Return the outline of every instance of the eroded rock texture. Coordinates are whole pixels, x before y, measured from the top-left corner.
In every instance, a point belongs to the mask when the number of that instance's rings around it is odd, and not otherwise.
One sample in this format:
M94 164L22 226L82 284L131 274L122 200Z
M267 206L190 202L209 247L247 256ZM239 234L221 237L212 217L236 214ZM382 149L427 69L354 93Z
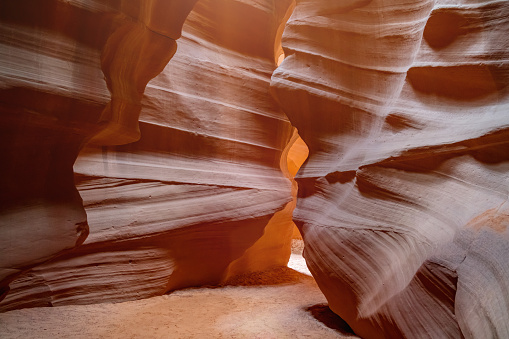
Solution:
M137 84L148 79L146 71L125 70L122 61L138 50L127 42L143 38L135 31L119 39L126 39L125 51L103 52L103 68L112 97L101 118L111 121L81 153L75 164L76 184L87 212L90 235L80 247L32 269L11 284L11 292L3 302L4 309L47 304L56 305L126 300L158 295L177 288L221 283L238 274L286 264L290 255L290 244L292 232L291 213L295 204L291 198L292 186L284 154L288 152L294 129L269 93L270 78L276 66L276 59L280 46L277 36L289 14L291 1L269 0L199 0L184 25L178 51L163 71L146 86L145 93ZM158 27L156 23L171 19L174 11L165 8L154 10L147 20L144 11L126 12L141 20L132 24ZM155 49L132 56L142 69L152 62L164 62L150 56L160 54ZM142 138L137 142L115 147L136 137L140 98L141 110L139 128ZM161 36L174 36L170 32Z
M509 3L505 1L331 1L299 0L283 36L286 59L273 75L272 84L275 95L310 150L310 156L297 176L299 196L294 218L304 236L306 262L334 311L348 322L357 334L367 338L391 337L428 338L459 337L476 338L509 337L509 239L507 229L509 222L509 168L508 61Z
M74 185L73 164L83 144L92 137L104 144L113 144L136 140L141 98L147 82L161 71L174 53L182 24L193 5L194 1L97 1L21 0L17 1L3 1L0 5L0 141L2 156L0 171L0 300L5 296L9 284L18 274L43 261L83 243L89 231L82 200ZM172 11L168 17L158 17L162 10Z

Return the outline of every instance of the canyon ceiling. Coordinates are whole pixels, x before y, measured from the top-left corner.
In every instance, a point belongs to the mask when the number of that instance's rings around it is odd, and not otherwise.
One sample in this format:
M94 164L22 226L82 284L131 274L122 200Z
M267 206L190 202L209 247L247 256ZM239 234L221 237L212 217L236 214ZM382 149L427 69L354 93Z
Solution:
M238 275L287 264L295 224L305 243L304 258L332 310L344 319L359 336L367 338L508 338L509 330L509 2L502 0L393 0L20 0L0 2L0 288L0 309L125 301L149 297L186 287L221 284Z

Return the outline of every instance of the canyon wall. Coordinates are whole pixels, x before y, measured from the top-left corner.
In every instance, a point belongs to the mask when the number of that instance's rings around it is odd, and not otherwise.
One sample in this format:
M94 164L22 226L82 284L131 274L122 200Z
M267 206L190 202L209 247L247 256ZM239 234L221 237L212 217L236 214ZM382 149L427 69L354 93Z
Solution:
M292 196L292 187L285 157L294 130L269 93L269 82L280 46L280 37L292 1L200 1L188 17L195 1L51 1L47 2L23 1L2 4L2 59L7 62L2 71L2 146L8 159L2 170L2 258L4 298L0 306L4 310L22 307L128 300L158 295L177 288L224 282L234 275L286 264L290 255ZM184 28L177 54L168 62L175 52L182 24Z
M509 3L505 1L333 1L299 0L283 34L283 47L287 57L272 77L272 91L310 150L309 158L297 175L299 193L294 218L304 238L306 262L334 312L343 317L359 336L370 338L388 337L429 338L504 338L509 336L509 238L507 230L509 223L509 130L508 61Z
M193 5L193 1L95 1L22 0L18 1L5 1L0 4L0 143L4 160L0 169L0 268L0 301L6 295L10 281L29 268L83 243L89 232L86 214L74 183L73 164L82 146L93 136L99 136L104 142L115 143L136 140L141 96L148 81L162 70L175 51L182 24ZM173 16L169 18L156 16L162 10L171 10ZM140 62L147 59L151 62Z
M470 338L509 337L509 204L509 108L508 97L509 5L506 1L426 0L296 0L148 0L144 1L20 0L0 3L0 145L4 159L0 168L0 309L129 300L157 295L182 287L225 283L236 275L287 264L293 228L291 213L304 239L306 262L333 310L362 337L463 337ZM306 144L310 154L294 181L290 180L306 156Z

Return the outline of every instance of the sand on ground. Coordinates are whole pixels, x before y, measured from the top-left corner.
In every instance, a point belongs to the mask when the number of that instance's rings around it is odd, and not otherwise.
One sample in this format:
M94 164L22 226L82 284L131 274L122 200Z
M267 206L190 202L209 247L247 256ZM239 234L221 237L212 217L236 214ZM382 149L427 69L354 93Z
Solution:
M281 267L265 272L238 277L228 285L217 288L196 288L177 291L170 294L146 299L119 303L112 303L21 309L0 314L0 338L6 339L15 338L146 338L323 338L357 338L340 318L333 314L327 306L325 298L310 275L302 256L298 254L292 254L289 266L295 268Z

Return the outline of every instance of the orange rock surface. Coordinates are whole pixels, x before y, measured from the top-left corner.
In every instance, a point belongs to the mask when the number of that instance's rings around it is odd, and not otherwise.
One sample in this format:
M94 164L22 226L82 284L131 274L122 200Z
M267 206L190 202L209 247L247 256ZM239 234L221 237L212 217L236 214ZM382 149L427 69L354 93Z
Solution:
M101 52L101 65L111 97L99 118L102 128L81 152L74 166L75 180L87 214L90 235L79 248L32 268L10 284L11 291L1 305L4 309L47 304L55 305L127 300L159 295L177 288L219 283L239 274L285 265L289 260L292 230L291 214L295 203L291 197L292 186L286 158L282 156L294 130L269 93L270 78L274 69L284 20L288 18L291 1L210 1L200 0L186 19L178 51L175 55L175 39L192 2L141 2L135 7L127 0L121 10L136 20L121 27L111 35ZM141 140L122 146L114 146L138 139L141 130ZM180 14L174 18L173 6L177 6ZM152 76L160 74L145 86ZM168 19L171 25L161 25ZM172 61L162 70L168 61L173 55Z
M104 130L115 130L117 139L106 142L126 141L133 136L132 128L137 125L141 99L146 83L162 70L175 50L176 42L183 22L194 1L140 1L133 7L131 1L44 1L24 0L0 3L0 141L4 164L0 170L0 299L4 298L9 288L9 283L21 273L42 262L82 244L90 231L82 200L75 186L72 167L81 148L92 136L99 135L105 142ZM176 16L170 21L155 17L158 7L166 7L170 4ZM143 57L151 62L142 62Z
M292 238L303 236L307 264L330 305L361 337L456 338L509 338L509 202L509 38L509 2L500 0L344 0L46 0L17 0L0 2L0 190L0 310L36 306L81 304L138 299L185 287L224 283L244 274L287 264Z
M487 338L509 336L508 318L509 270L508 204L509 176L508 53L509 3L504 1L330 1L300 0L282 37L286 58L271 78L273 92L310 150L309 158L297 175L299 197L294 217L306 244L304 255L311 271L335 312L347 321L358 335L368 338L442 338L446 337Z

